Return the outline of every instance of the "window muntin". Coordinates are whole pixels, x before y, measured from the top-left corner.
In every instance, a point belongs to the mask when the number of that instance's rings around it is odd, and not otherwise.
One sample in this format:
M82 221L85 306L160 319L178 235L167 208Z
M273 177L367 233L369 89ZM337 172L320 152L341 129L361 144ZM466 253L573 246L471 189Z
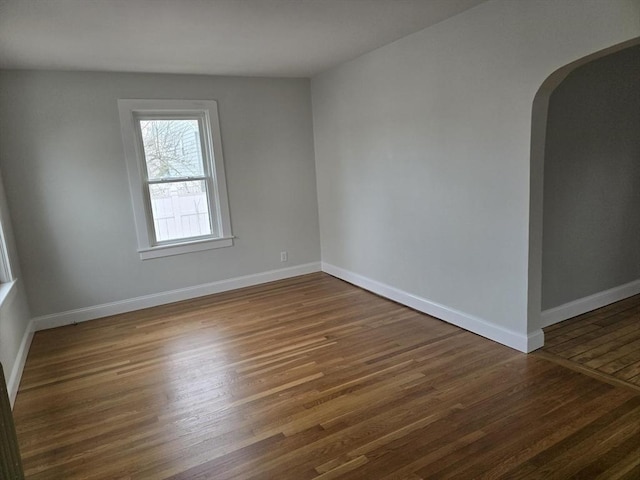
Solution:
M232 245L232 239L216 101L148 100L118 100L120 116L139 244L141 259L152 258Z

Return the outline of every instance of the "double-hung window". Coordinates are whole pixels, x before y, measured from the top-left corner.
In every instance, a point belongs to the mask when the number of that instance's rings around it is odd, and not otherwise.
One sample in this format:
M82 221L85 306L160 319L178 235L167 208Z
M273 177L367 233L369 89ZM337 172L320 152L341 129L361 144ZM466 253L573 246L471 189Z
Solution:
M154 258L232 245L232 238L217 106L216 101L153 100L119 100L118 104L138 240L138 250L142 259Z

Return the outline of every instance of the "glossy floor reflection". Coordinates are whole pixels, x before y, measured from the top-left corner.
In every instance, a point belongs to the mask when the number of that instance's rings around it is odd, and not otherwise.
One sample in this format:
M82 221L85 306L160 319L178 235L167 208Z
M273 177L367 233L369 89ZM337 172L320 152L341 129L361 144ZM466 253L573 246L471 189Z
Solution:
M629 389L612 386L540 358L528 356L379 297L327 275L320 273L37 333L30 352L14 412L28 479L294 479L546 478L640 478L640 396Z

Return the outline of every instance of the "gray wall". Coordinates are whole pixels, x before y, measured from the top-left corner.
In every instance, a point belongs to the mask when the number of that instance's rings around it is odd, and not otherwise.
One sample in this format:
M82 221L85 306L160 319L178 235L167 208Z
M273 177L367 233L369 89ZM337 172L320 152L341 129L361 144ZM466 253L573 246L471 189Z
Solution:
M635 280L640 279L640 45L599 59L574 70L553 92L549 104L545 154L542 285L542 309L549 309Z
M521 336L540 325L527 325L531 123L533 97L545 79L555 70L582 57L640 35L639 8L637 1L532 2L528 0L494 0L374 51L312 79L312 91L322 251L323 261L416 295Z
M14 223L15 235L32 314L40 316L316 261L320 256L309 80L137 74L4 71L0 73L0 161L5 176L7 195ZM233 247L143 261L139 260L117 109L117 98L213 99L218 100L233 231L237 238ZM290 261L281 264L279 254L286 249Z
M30 315L26 299L26 295L21 273L15 244L11 219L7 205L3 180L0 176L0 217L2 221L4 236L7 244L8 256L13 275L17 282L11 294L0 307L0 361L4 369L6 381L10 382L19 348L27 329L30 318ZM0 142L2 138L0 133Z

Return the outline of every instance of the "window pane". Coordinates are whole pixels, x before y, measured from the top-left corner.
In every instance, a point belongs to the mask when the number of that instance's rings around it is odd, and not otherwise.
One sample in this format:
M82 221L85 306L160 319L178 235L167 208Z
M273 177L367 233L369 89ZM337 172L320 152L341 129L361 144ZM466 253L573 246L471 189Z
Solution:
M148 175L149 180L166 179L180 177L200 177L204 175L202 152L200 138L199 124L197 119L153 119L151 120L140 120L140 127Z
M213 235L210 219L205 181L201 180L176 182L149 185L155 235L158 242Z

